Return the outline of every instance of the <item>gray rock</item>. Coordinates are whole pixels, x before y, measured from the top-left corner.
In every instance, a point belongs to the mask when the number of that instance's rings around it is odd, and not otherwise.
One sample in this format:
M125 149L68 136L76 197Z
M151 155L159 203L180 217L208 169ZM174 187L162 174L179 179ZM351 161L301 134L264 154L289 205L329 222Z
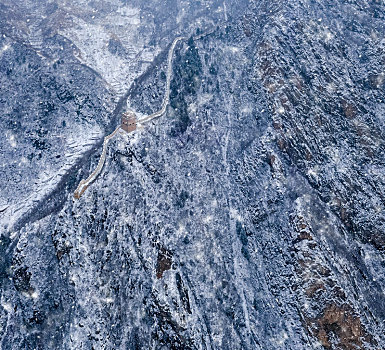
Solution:
M227 2L225 15L222 3L190 3L133 2L129 7L138 9L141 19L139 31L155 57L147 66L133 68L137 80L121 95L109 82L108 65L103 71L92 55L83 64L75 45L54 27L42 34L42 49L27 46L20 22L19 37L8 35L1 41L0 78L7 88L0 96L2 107L0 122L5 134L0 145L3 157L0 213L1 217L0 266L1 288L0 347L6 349L380 349L385 348L384 172L384 4L380 1L325 1L293 1ZM73 197L74 188L96 167L103 137L115 128L128 100L132 109L145 115L158 109L164 93L167 46L179 33L188 36L175 50L169 107L164 115L130 134L119 133L109 144L106 163L101 174L77 201ZM124 57L134 50L115 38L105 42L109 57ZM122 11L128 5L112 1L109 7L93 1L89 6L105 16ZM70 143L55 140L54 132L78 136L85 141L69 155ZM2 5L9 23L23 8ZM58 172L53 181L39 182L41 170ZM42 3L48 22L58 8ZM75 17L93 25L86 8ZM30 153L30 163L15 164ZM156 4L160 14L151 18ZM52 56L58 60L55 67L50 62ZM6 34L12 30L3 23Z

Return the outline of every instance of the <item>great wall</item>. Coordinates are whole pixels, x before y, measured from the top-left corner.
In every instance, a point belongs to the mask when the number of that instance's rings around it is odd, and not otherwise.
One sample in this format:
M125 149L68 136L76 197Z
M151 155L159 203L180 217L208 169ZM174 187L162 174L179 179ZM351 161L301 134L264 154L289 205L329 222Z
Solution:
M95 169L86 179L82 179L74 192L74 198L79 199L92 182L98 177L103 167L105 162L107 149L109 141L117 135L121 130L127 133L131 133L137 129L137 127L149 122L165 113L169 101L170 89L170 83L172 71L172 63L173 53L178 42L185 37L178 37L174 39L169 51L167 63L167 69L165 93L163 99L161 107L159 110L149 115L145 116L140 119L137 119L136 113L130 110L122 114L121 123L113 132L104 138L103 146L101 156Z

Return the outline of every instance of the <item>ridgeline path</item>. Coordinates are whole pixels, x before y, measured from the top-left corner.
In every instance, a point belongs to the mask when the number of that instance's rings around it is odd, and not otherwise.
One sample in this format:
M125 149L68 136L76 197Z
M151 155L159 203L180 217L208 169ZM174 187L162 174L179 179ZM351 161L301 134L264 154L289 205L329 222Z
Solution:
M185 37L177 37L173 42L169 50L168 58L167 63L167 74L165 92L160 110L157 111L136 121L136 124L142 125L164 114L166 110L167 105L169 101L170 89L170 83L172 71L172 63L173 53L177 43ZM104 165L106 157L107 147L110 140L118 133L121 128L120 124L113 132L105 137L103 143L103 147L100 159L99 160L97 166L94 171L90 174L88 178L81 180L78 186L74 192L74 198L79 199L88 187L97 177L100 173Z

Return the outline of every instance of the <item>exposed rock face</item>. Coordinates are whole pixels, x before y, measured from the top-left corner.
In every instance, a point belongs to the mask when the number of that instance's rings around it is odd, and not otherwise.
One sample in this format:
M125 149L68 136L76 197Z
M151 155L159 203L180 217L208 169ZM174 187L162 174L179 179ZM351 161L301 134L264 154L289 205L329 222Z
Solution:
M78 201L72 198L77 182L95 168L100 150L83 149L83 157L63 174L59 184L16 222L8 222L6 202L0 209L3 230L0 245L1 306L0 313L0 347L7 349L338 349L385 349L384 165L385 61L384 42L385 4L380 1L254 1L241 15L233 3L228 4L227 22L217 22L210 33L201 36L199 31L176 47L169 106L165 115L145 127L130 134L119 134L111 143L103 172ZM100 106L99 118L86 123L109 129L119 122L127 97L136 113L149 113L158 109L165 83L164 52L120 101L109 125L108 112L114 109L114 99L101 103L97 97L114 93L94 72L95 91L93 106ZM115 37L106 44L111 55L125 56ZM5 62L14 62L17 56L1 56L1 79L8 81ZM47 70L47 76L56 74L33 53L27 58ZM51 141L53 114L47 121L48 132L39 136L42 142ZM65 66L64 77L76 76L88 68L71 71ZM43 148L41 158L52 159L53 150ZM72 106L72 102L55 99L55 106ZM0 101L6 108L14 108L10 97ZM3 198L19 186L4 187ZM66 81L62 90L77 95ZM31 95L39 96L40 88L31 86ZM47 88L51 94L58 89L53 85ZM10 42L14 54L16 44Z

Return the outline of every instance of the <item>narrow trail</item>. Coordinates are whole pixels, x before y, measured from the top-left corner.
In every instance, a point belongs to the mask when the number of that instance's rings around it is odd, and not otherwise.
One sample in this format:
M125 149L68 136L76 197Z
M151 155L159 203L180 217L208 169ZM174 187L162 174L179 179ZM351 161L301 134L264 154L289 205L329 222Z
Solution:
M138 121L139 124L143 124L152 120L160 116L165 113L167 105L169 102L170 89L170 85L172 70L172 62L173 54L176 44L181 40L186 38L182 37L177 37L173 42L170 48L167 65L167 73L166 84L165 93L163 99L162 105L160 110L142 118Z
M157 111L149 115L143 117L135 122L135 130L137 124L142 125L149 122L154 119L164 114L166 110L167 106L169 102L170 88L170 84L172 72L172 60L174 51L177 44L179 40L186 39L183 37L178 37L174 39L169 51L167 63L167 68L166 83L165 92L160 110ZM109 141L122 129L120 124L113 132L104 138L102 151L101 156L95 169L89 176L87 179L82 179L74 192L74 198L78 200L88 187L97 177L100 173L103 167L105 162L107 149Z
M84 192L92 181L94 181L101 171L105 161L107 148L109 140L113 138L118 132L120 130L120 126L119 126L109 135L104 138L103 145L102 153L97 165L97 166L94 171L90 174L88 178L84 180L84 179L80 181L80 182L74 193L74 197L77 199L81 198L80 197Z

